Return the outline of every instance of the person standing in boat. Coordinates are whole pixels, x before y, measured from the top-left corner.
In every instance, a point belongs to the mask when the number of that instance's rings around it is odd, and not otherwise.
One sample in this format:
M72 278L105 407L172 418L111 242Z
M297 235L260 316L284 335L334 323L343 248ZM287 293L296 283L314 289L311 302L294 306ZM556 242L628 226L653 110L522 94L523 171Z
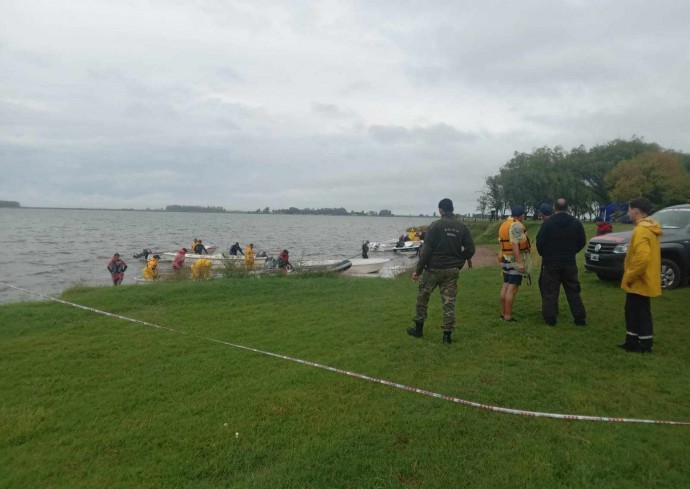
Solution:
M253 243L250 243L249 245L245 247L244 253L245 259L245 268L248 270L253 270L254 266L254 253L253 251L254 247Z
M202 243L202 240L197 240L195 247L193 249L194 253L199 255L204 254L208 254L208 250L206 248Z
M364 241L364 242L362 246L362 258L364 259L368 259L369 243L369 241L368 240Z
M122 283L124 277L124 273L127 269L127 265L120 257L119 253L115 253L111 259L108 263L107 268L111 274L112 279L114 287Z
M244 256L244 254L242 251L241 247L237 241L236 243L231 246L229 250L230 255L237 256L238 254L239 253Z
M452 200L445 198L439 202L438 207L441 219L433 222L428 228L425 240L417 266L412 276L413 281L419 281L419 285L413 326L407 328L407 334L418 338L423 336L423 326L427 316L428 304L431 294L435 288L439 286L443 310L443 343L451 343L451 335L455 327L455 302L457 294L457 284L460 270L467 260L471 259L475 252L475 246L469 230L465 224L456 218L453 213L454 208Z
M154 280L158 278L158 263L160 256L156 254L151 257L147 262L146 267L142 271L143 278L147 280Z
M172 268L175 270L180 270L183 266L186 257L186 253L188 252L187 248L183 248L178 251L173 260L172 264Z

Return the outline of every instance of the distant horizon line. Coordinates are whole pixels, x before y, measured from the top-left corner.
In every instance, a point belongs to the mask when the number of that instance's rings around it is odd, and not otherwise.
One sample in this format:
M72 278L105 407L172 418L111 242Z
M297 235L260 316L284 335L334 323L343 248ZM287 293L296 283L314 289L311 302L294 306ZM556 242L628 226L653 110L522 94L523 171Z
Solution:
M117 211L140 212L186 213L211 214L221 214L225 213L234 214L241 214L264 215L270 214L281 215L327 215L337 217L350 217L354 215L350 213L346 214L297 214L277 213L271 212L267 213L243 210L227 210L217 211L169 210L162 208L157 209L147 208L143 209L131 208L103 208L81 207L63 207L41 206L28 206L20 205L19 207L11 206L2 206L1 208L12 209L53 210L75 210L98 211ZM424 214L410 214L374 215L366 214L355 214L354 217L427 217L431 218L439 216Z

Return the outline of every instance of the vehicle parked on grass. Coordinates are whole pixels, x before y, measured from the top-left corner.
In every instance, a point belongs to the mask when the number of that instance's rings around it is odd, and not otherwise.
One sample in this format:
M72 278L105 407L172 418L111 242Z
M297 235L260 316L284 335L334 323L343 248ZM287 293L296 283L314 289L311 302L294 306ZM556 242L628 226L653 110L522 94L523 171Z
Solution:
M649 217L658 222L664 231L660 239L661 251L661 272L662 288L668 290L674 289L687 281L690 276L690 204L686 204L668 207L657 212ZM624 261L632 231L623 231L595 237L590 240L585 253L585 268L590 271L595 272L599 278L605 280L622 278Z

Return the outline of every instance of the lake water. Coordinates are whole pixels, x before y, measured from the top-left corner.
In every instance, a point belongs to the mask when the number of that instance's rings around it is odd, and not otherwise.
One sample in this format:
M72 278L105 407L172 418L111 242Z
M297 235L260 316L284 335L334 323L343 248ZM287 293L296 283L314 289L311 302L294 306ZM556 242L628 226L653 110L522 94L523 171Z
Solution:
M0 256L0 281L45 294L56 294L74 284L111 285L106 265L115 251L129 264L123 284L133 284L144 265L131 256L145 248L172 252L190 245L194 238L201 238L206 245L216 245L224 252L237 240L243 247L252 241L257 251L262 250L275 257L284 248L288 249L293 263L303 259L349 258L359 256L363 240L385 241L397 238L409 226L429 225L433 218L411 217L382 217L179 213L168 212L41 209L1 209L0 214L0 245L4 251ZM35 300L34 296L0 286L0 303ZM392 253L370 253L371 257L393 258Z

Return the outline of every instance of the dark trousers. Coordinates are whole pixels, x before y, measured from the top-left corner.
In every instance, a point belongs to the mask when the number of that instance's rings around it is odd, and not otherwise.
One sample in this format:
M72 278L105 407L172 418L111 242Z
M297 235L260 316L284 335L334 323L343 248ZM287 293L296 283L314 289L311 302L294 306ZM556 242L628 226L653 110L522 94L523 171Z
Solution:
M586 324L586 311L580 293L581 289L578 277L578 272L577 265L551 264L546 264L542 266L540 278L542 297L542 311L544 319L546 323L552 325L556 324L558 315L558 302L561 284L562 285L573 317L576 324Z
M638 348L643 351L651 351L653 340L653 325L651 311L650 298L636 294L631 293L627 293L625 305L625 316L627 333L625 342L628 347L634 348Z

